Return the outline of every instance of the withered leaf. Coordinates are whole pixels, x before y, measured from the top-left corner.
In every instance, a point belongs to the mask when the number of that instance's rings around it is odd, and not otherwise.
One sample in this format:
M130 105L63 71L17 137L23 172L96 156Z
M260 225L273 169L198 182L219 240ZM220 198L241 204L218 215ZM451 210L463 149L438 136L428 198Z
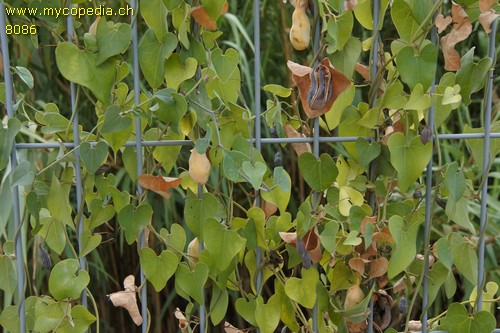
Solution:
M449 16L445 17L441 14L436 15L435 24L438 30L438 33L440 33L446 29L452 22L452 17Z
M298 89L300 98L304 111L309 118L316 118L328 112L339 95L351 85L351 81L341 72L333 68L333 67L329 59L325 57L321 62L320 65L325 66L330 73L333 84L328 100L318 109L312 109L307 100L308 95L312 84L310 75L312 68L298 64L289 60L286 64L292 73L292 78Z
M179 308L176 308L174 315L179 321L179 325L178 325L182 333L188 332L189 331L188 326L189 328L189 324L186 318Z
M305 236L302 239L302 241L305 245L307 252L310 256L311 261L314 263L318 263L321 259L322 255L320 245L321 245L319 237L319 233L316 226L314 228L307 232ZM297 232L278 232L283 241L297 248Z
M375 259L370 262L370 272L369 279L370 279L382 276L387 272L388 266L388 261L385 257L381 257L376 259Z
M348 263L349 267L360 274L362 276L364 275L365 269L365 264L369 262L370 261L362 258L351 258Z
M348 10L352 11L356 8L358 4L358 0L345 0L344 2L344 6L346 10Z
M137 326L141 325L143 320L138 307L136 299L136 293L138 289L135 283L135 279L134 275L130 275L125 278L123 283L124 287L124 291L120 291L107 295L115 307L122 307L126 309L134 322Z
M305 152L312 152L312 150L311 146L308 142L304 142L302 143L292 143L291 145L294 150L298 156L299 156ZM284 128L287 138L305 138L305 135L298 132L289 124L285 124Z
M182 178L164 177L160 175L157 176L146 174L138 176L138 181L141 187L152 191L166 198L170 198L171 194L167 192L170 189L176 188L182 183Z
M490 33L492 31L490 27L493 21L500 15L496 13L496 12L492 10L487 10L489 11L481 12L478 19L486 33Z
M197 24L208 30L217 30L217 22L212 19L208 14L203 6L196 6L191 9L191 16L193 17ZM221 15L227 13L228 9L228 2L226 1L223 6L221 10Z
M466 39L472 33L472 26L468 16L463 7L453 2L452 5L452 16L454 24L452 30L445 36L441 40L442 49L445 61L445 69L449 71L455 71L461 68L460 54L454 48L456 44Z

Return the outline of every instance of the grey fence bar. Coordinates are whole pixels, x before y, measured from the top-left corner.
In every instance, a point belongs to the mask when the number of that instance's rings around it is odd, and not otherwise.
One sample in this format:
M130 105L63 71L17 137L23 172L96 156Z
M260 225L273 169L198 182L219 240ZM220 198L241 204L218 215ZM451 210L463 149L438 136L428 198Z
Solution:
M477 288L481 291L485 281L484 259L485 255L485 234L488 221L487 208L489 160L491 139L500 138L500 133L491 132L493 85L494 72L492 68L487 81L484 108L484 133L464 134L435 134L435 124L434 105L429 109L428 126L434 131L431 140L453 140L476 139L484 141L484 148L480 210L480 224L478 250L478 275ZM321 144L331 143L354 142L359 138L350 136L338 137L321 137L318 117L313 122L313 137L303 138L262 138L261 126L261 81L260 72L261 68L260 41L260 0L253 0L254 24L254 94L255 136L251 139L257 150L261 151L263 144L301 143L306 142L312 143L314 155L318 158ZM10 169L14 170L17 165L17 150L26 149L57 149L62 147L72 149L66 154L73 154L75 158L76 201L78 221L78 248L81 253L83 225L81 210L83 198L83 186L79 153L80 139L78 131L79 125L79 118L77 110L77 86L71 82L70 88L73 134L73 142L58 143L50 142L18 143L14 142L11 156ZM17 302L20 321L20 332L26 333L25 298L26 277L24 268L23 237L21 230L20 199L18 186L12 186L13 208L13 221L16 232L14 241L15 245L17 280ZM425 270L422 282L423 293L422 302L422 332L427 333L427 314L429 283L428 276L429 250L432 210L433 159L426 166L425 221L424 237ZM3 71L6 97L5 106L8 118L14 118L13 101L13 86L11 77L8 38L5 28L6 24L5 4L0 0L0 43L3 60ZM135 141L125 142L124 147L135 147L138 176L143 172L143 148L158 146L193 146L192 140L178 140L148 141L142 140L141 129L141 119L136 115L135 122ZM140 103L140 76L138 52L138 32L137 28L138 10L138 0L130 0L130 6L134 9L130 19L132 27L132 49L134 100L136 105ZM373 0L373 40L371 56L371 80L376 86L379 56L379 35L378 31L380 7L380 0ZM149 328L149 319L147 291L144 274L141 267L140 278L142 287L141 294L142 332L146 333ZM492 23L487 55L495 60L497 20ZM207 331L206 309L205 304L200 304L199 330L203 333ZM313 47L315 54L319 52L320 28L319 18L314 30ZM317 333L319 318L317 301L312 312L313 331ZM68 16L67 23L68 41L73 42L74 34L72 17ZM374 302L372 298L370 305L369 324L368 331L374 333L373 317ZM258 294L262 286L262 274L259 269L256 282ZM476 305L479 311L482 307L482 293L478 292ZM143 231L140 236L139 248L146 247L145 235ZM81 269L86 269L86 257L80 257L79 261ZM262 259L261 249L257 248L256 254L257 266ZM87 306L87 293L83 290L81 304ZM437 33L433 31L431 37L432 43L437 46ZM260 194L256 192L256 205L261 206ZM313 14L317 14L317 1L312 1L314 5ZM202 195L203 187L198 186L198 196ZM137 184L137 191L140 195L144 190ZM317 204L318 194L314 193L314 203ZM435 81L430 88L434 91ZM366 140L375 140L371 136ZM493 331L500 333L500 328ZM70 0L66 6L72 5ZM204 249L201 242L200 250ZM96 141L89 144L95 145Z
M21 333L26 333L25 302L25 287L26 283L25 279L24 268L23 239L21 229L21 222L19 198L19 187L16 185L12 187L13 207L13 215L14 225L16 232L14 241L15 245L16 265L18 290L17 295L18 312L20 319L20 329ZM5 28L6 24L5 6L2 0L0 2L0 42L3 60L3 71L5 87L5 106L7 113L9 119L14 118L13 103L13 90L12 79L10 71L10 57L9 52L8 39ZM17 152L13 147L11 155L10 167L13 171L17 166Z

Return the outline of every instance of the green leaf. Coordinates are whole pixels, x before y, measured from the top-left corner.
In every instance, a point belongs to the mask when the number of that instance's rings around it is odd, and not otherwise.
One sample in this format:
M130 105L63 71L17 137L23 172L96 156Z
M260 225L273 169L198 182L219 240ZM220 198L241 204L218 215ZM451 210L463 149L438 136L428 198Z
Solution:
M167 104L159 100L159 109L155 113L160 120L166 123L172 123L172 130L180 135L180 122L182 118L187 112L187 103L185 97L180 94L176 93L171 93L174 103L172 104Z
M350 79L352 79L354 72L355 66L358 60L362 50L362 46L361 41L357 38L353 37L349 35L349 37L342 50L337 50L336 52L329 56L333 66L338 70L344 74ZM326 114L328 120L328 114L333 113L333 111ZM354 90L353 86L350 87L353 87L348 90ZM333 103L337 103L337 100ZM341 95L345 94L343 92ZM332 129L332 127L329 128Z
M235 307L238 314L249 323L254 326L258 326L255 316L256 310L256 306L257 302L255 298L251 298L247 301L243 298L238 298L235 302Z
M0 275L0 288L4 291L6 295L12 296L17 287L17 283L16 270L14 265L14 261L6 255L0 255L0 271L2 272Z
M130 44L132 35L132 29L130 25L125 23L115 23L111 21L106 21L104 17L101 17L97 25L96 35L98 51L97 56L96 65L100 65L106 60L111 57L125 52Z
M51 302L47 304L45 303L37 304L36 309L37 314L34 329L35 332L52 332L60 326L64 325L67 321L65 310L68 305L67 302Z
M216 197L209 193L203 193L202 197L200 198L193 194L189 194L185 202L184 215L185 222L191 231L203 242L204 228L204 221L209 218L218 220L226 217L226 211L223 205L218 201Z
M217 258L216 266L220 271L224 271L231 263L234 258L246 244L246 240L240 236L236 231L227 229L226 227L213 218L207 218L202 226L204 243L206 249L213 258ZM204 215L208 217L212 215Z
M172 33L169 32L164 35L162 39L158 40L152 30L147 30L144 34L139 44L139 59L141 70L148 84L154 89L160 87L163 82L165 73L165 59L176 49L178 42L176 36Z
M34 86L34 81L33 77L31 73L27 68L20 66L15 66L15 72L23 82L27 85L29 89L32 89Z
M89 218L89 228L94 229L112 219L115 214L115 208L111 205L107 205L103 206L102 200L98 199L94 199L90 204L90 210L91 214Z
M431 106L431 102L430 97L428 94L424 94L423 86L419 83L417 83L413 89L409 98L408 102L405 104L404 109L408 110L412 110L423 111L427 109Z
M364 198L362 193L349 186L341 186L339 190L339 209L340 213L344 216L349 216L350 211L352 206L362 206L364 202Z
M471 284L476 285L477 283L478 274L477 270L478 260L475 247L470 241L465 240L463 236L455 232L453 232L449 237L449 241L453 258L453 262L456 267Z
M452 162L448 167L445 175L444 182L448 190L449 194L453 200L457 201L461 198L464 193L466 189L466 183L464 174L462 170L458 170L458 162Z
M445 105L452 105L452 108L456 108L456 106L453 106L461 102L462 98L463 97L459 94L460 92L460 85L457 84L452 87L445 87L444 93L442 99L442 104Z
M456 74L456 83L460 85L464 104L469 105L471 101L471 94L472 94L478 91L483 87L488 76L487 74L492 65L492 59L488 57L482 58L478 62L474 62L474 46L461 58L461 67Z
M410 141L408 143L403 133L393 133L388 140L388 146L391 154L390 159L391 163L398 172L398 186L402 192L406 192L418 178L429 161L432 153L432 144L428 143L425 145L421 142L420 137L416 136Z
M345 110L350 106L354 99L355 93L356 88L352 85L345 90L340 94L334 102L329 112L327 112L324 116L329 129L332 130L338 127Z
M495 317L489 311L480 311L470 316L464 304L457 303L453 303L448 307L446 316L444 320L445 322L446 328L449 333L490 333L495 329L496 323Z
M372 13L372 0L364 0L359 2L354 11L355 16L358 21L365 29L369 30L373 30L373 25L374 25ZM384 17L385 13L390 1L388 0L382 0L380 4L380 9L378 17ZM377 28L379 30L383 27L383 20L379 20L379 24Z
M196 140L195 147L196 151L200 154L205 154L208 149L210 145L210 141L212 137L212 130L210 126L207 126L205 136Z
M216 21L221 15L221 13L223 6L226 1L227 0L202 0L201 2L206 12L212 20Z
M18 333L20 332L20 328L19 311L17 306L10 305L6 307L5 307L1 313L0 316L0 325L6 330L12 333Z
M68 299L75 300L79 299L83 291L87 286L90 280L88 272L84 270L79 269L79 262L75 259L65 259L55 265L52 269L49 279L49 291L56 300L61 300Z
M325 224L324 229L320 234L320 237L321 243L325 249L326 250L331 253L335 253L336 243L336 236L339 229L339 224L335 221L330 221Z
M163 289L170 278L176 272L179 261L178 255L168 250L164 250L157 256L155 252L149 247L146 247L141 249L139 253L141 266L147 279L151 282L156 291L159 292Z
M157 146L153 152L154 159L160 163L167 174L171 171L178 158L181 148L181 146ZM167 132L167 135L163 137L163 140L180 140L184 139L184 135L176 133L169 128Z
M85 256L91 252L95 249L100 245L102 240L102 236L99 234L93 234L88 230L84 230L81 235L81 249L79 254L79 258L81 258Z
M298 162L300 171L308 185L314 190L319 192L324 190L331 186L335 180L338 174L337 168L331 156L325 153L321 155L319 161L312 153L306 152L301 155Z
M186 242L186 234L184 228L179 224L175 223L170 226L170 233L164 228L160 229L160 234L165 241L165 245L174 249L182 253L184 249Z
M106 161L108 154L108 145L103 141L99 141L94 148L90 143L84 142L81 144L79 149L80 157L89 174L93 175L102 165Z
M164 40L164 38L167 33L167 9L164 4L162 0L151 0L147 1L140 1L140 11L142 16L146 22L148 26L154 33L158 41Z
M289 278L286 282L285 287L285 291L287 296L294 301L307 308L311 309L313 308L317 298L316 286L319 281L319 275L315 267L312 267L309 269L302 268L301 272L302 276L300 279L295 277Z
M54 174L52 180L51 185L47 199L47 207L50 213L50 215L65 224L74 227L71 214L72 210L69 202L69 198L71 187L72 177L73 177L71 168L66 168L66 174L60 182ZM71 182L68 183L64 181L70 181L71 178Z
M239 61L239 56L238 51L232 48L228 48L224 54L223 54L221 49L217 48L212 52L211 56L211 60L216 72L218 77L222 82L222 83L226 83L236 69Z
M173 88L177 91L181 83L189 79L195 75L197 67L197 61L193 58L186 58L182 63L179 54L173 53L167 60L165 64L165 78L168 88Z
M386 90L381 99L377 100L377 102L381 102L379 106L383 108L394 109L401 109L406 105L407 101L404 91L402 83L400 81L396 81L388 86Z
M11 151L12 153L12 148L16 134L20 131L21 125L20 121L15 118L10 118L7 123L7 129L0 125L0 170L3 170L8 164L10 159Z
M218 325L224 318L226 314L228 306L229 300L228 293L227 289L221 289L217 287L217 284L213 283L212 296L210 302L210 317L213 325Z
M12 182L11 186L24 186L31 185L35 179L35 174L34 167L32 163L26 160L21 160L15 169L12 175Z
M267 168L265 164L261 162L256 162L254 166L248 161L244 161L242 164L242 170L244 175L249 179L251 184L255 190L259 189L261 185L263 177L267 170Z
M395 26L402 40L409 42L414 42L413 38L418 35L422 35L422 39L425 35L420 27L420 23L414 15L413 15L411 6L413 1L396 0L392 3L391 12L391 16ZM423 28L426 29L425 25Z
M96 317L87 310L84 306L80 305L75 305L71 310L72 323L68 321L66 326L67 330L63 330L62 332L68 332L82 333L87 332L91 324L96 321Z
M110 105L106 110L104 114L104 119L103 124L101 128L101 133L109 133L118 132L128 128L132 125L132 119L128 117L123 117L121 114L121 108L116 105Z
M421 84L424 92L428 90L435 76L436 70L436 64L438 55L438 51L437 47L431 44L428 44L420 50L411 46L403 47L399 52L396 58L398 71L400 72L401 78L413 91L417 84Z
M263 87L264 92L265 91L267 91L273 94L274 95L285 98L290 96L292 91L292 89L291 88L287 88L277 84L268 84Z
M474 139L465 139L470 148L471 153L474 158L474 164L477 165L478 170L482 171L484 162L484 143L482 140ZM489 165L493 162L495 157L500 151L500 138L492 138L490 144L489 161ZM465 124L464 129L464 133L473 133L477 134L480 133L484 133L484 128L472 128L467 124ZM500 121L495 121L491 126L491 133L496 133L500 132Z
M264 182L270 189L270 191L261 191L261 195L264 200L276 206L280 211L283 215L285 213L290 199L291 191L291 179L287 172L281 167L275 167L273 178L269 178Z
M116 75L116 70L114 61L107 61L97 66L97 55L86 50L80 50L75 44L68 42L63 42L58 45L55 52L57 65L63 77L70 81L81 85L90 89L97 99L105 104L110 101L111 91Z
M195 265L194 271L191 271L188 266L184 264L180 264L175 274L175 280L176 288L178 287L198 303L201 304L203 301L203 292L208 276L209 270L207 265L200 262Z
M431 305L435 300L441 287L446 281L448 277L448 273L451 271L440 261L437 261L432 267L429 272L429 282L428 301L428 305Z
M370 163L372 161L380 155L381 149L380 144L376 141L369 143L365 138L359 137L356 142L356 149L358 153L358 162L361 167L366 168Z
M495 308L495 297L498 291L499 287L497 283L492 281L486 282L486 291L482 291L482 309L491 313L494 314ZM471 301L471 306L475 309L475 302L477 298L477 286L475 286L471 293L469 297L469 301Z
M269 299L266 305L260 295L256 300L255 318L257 325L262 333L273 333L277 327L280 321L281 309L281 297L279 294L275 294L269 298Z
M44 209L41 214L46 215L40 220L41 227L38 233L40 236L44 238L48 245L52 250L58 254L62 253L66 245L66 235L65 226L63 222L58 219L54 217L48 216L48 212Z
M422 222L415 219L408 220L403 218L402 216L394 215L389 220L389 230L395 242L395 247L392 252L389 262L388 271L388 277L391 279L408 267L413 260L416 254L416 240L419 226Z
M353 16L351 11L344 11L341 15L332 17L328 20L327 27L327 40L329 41L327 51L329 53L333 53L338 50L342 50L349 39L352 33L354 23Z
M133 243L137 239L139 235L142 231L150 222L153 214L151 206L147 204L142 204L136 207L132 204L128 204L122 208L118 214L118 220L121 227L125 229L125 234L126 240L129 245Z

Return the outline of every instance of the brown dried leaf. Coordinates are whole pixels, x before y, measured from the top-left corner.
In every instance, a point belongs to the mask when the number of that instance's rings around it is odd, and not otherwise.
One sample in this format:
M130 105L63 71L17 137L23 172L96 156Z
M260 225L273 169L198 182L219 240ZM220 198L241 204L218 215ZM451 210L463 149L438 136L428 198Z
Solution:
M174 315L179 321L179 325L178 325L182 333L186 333L189 331L188 326L189 328L189 324L186 318L179 308L176 308Z
M494 5L499 1L497 0L479 0L479 6L480 12L485 12L490 10L493 6Z
M345 0L344 2L344 6L346 10L348 10L352 11L356 8L358 4L358 0Z
M196 6L191 9L191 16L195 19L196 23L208 30L217 30L217 22L212 19L207 13L204 7L202 6ZM225 2L221 10L221 15L227 13L228 9L228 4L229 3Z
M492 22L500 15L496 13L496 12L492 10L487 10L489 11L481 12L478 19L486 33L490 33L492 31L490 27Z
M224 324L224 329L226 333L244 333L243 331L235 327L226 321Z
M141 325L143 320L138 307L136 299L136 294L137 288L135 285L135 277L132 275L128 275L124 280L124 286L125 290L116 292L108 295L107 296L111 301L115 307L121 307L125 308L136 325L139 326Z
M422 325L421 321L414 320L410 320L408 323L408 328L410 332L418 332L422 330Z
M362 321L364 322L355 323L351 322L347 322L347 327L350 333L361 333L365 332L368 327L368 325L366 321Z
M370 262L370 272L369 279L370 279L383 276L387 271L388 267L388 261L385 257L381 257L376 259L375 259Z
M360 63L356 63L355 65L355 69L357 73L361 75L364 79L368 81L369 79L370 73L369 75L369 70L368 66L364 65Z
M176 188L182 183L182 178L164 177L160 175L157 176L146 174L138 176L138 181L141 187L152 191L166 198L170 198L171 194L167 192L170 189Z
M407 288L406 282L406 278L404 277L402 277L395 283L393 287L393 291L396 293L403 290ZM410 276L410 282L413 284L415 282L416 278L415 276Z
M441 14L436 15L435 24L438 29L438 33L440 33L443 31L452 23L453 19L449 16L445 17Z
M466 39L472 33L472 26L465 10L459 5L454 2L452 4L452 16L454 25L450 33L443 37L441 40L442 49L445 61L445 69L449 71L455 71L461 68L460 54L454 48L456 44Z
M311 79L310 75L312 68L300 65L289 60L286 64L292 73L292 79L297 86L304 111L309 118L316 118L328 112L339 95L351 85L351 81L341 72L333 68L333 67L329 59L325 57L321 62L321 65L326 67L330 73L333 84L330 99L319 109L311 109L307 101L307 96L311 87Z
M365 264L369 262L370 261L365 259L359 258L351 258L348 263L349 267L363 276L364 274L365 268Z
M316 225L312 230L308 231L302 239L302 241L305 245L307 252L308 252L313 263L318 263L321 259L322 256L319 237L319 233ZM294 247L297 247L296 243L297 243L297 232L278 232L282 240L288 243Z
M292 143L291 145L294 150L298 156L302 155L305 152L312 152L312 150L311 145L307 142L303 142L305 143ZM284 127L285 132L288 138L305 138L305 135L298 132L289 124L286 124Z

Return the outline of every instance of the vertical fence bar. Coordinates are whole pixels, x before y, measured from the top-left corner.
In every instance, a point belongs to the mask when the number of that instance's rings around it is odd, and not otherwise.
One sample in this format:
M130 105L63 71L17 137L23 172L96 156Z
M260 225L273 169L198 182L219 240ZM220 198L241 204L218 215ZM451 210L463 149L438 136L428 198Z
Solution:
M130 17L131 21L132 29L133 73L134 99L135 106L140 104L140 83L139 66L138 43L138 32L137 28L138 8L138 1L134 0L130 0L130 5L133 10ZM149 317L148 318L147 299L147 286L143 269L141 265L140 269L141 293L141 314L143 319L142 328L142 333L147 333ZM142 170L143 159L142 154L142 144L141 121L140 116L135 116L135 143L136 153L137 175L142 175ZM146 238L143 230L140 235L139 248L142 248L146 246ZM142 188L137 182L137 192L139 196L144 192Z
M25 293L24 258L22 243L22 234L20 231L21 223L19 197L19 190L17 185L12 187L13 214L14 222L14 226L16 231L14 240L15 244L17 283L18 309L20 329L20 333L25 333L26 329ZM0 42L3 60L3 70L5 86L5 95L6 93L5 104L8 118L14 118L13 103L13 88L10 70L10 59L8 43L8 38L6 32L6 16L4 3L0 0ZM14 139L11 155L11 173L15 170L17 163L16 144Z
M254 28L254 86L255 124L254 122L255 130L255 145L257 150L261 153L261 106L260 101L261 97L260 84L261 86L260 73L261 66L260 49L260 0L254 0L253 6ZM256 287L257 293L259 293L262 285L262 270L259 269L262 258L262 249L258 246L256 249L256 262L257 266ZM256 196L255 203L257 207L261 207L261 199L260 192L256 190Z
M425 213L424 245L424 267L423 286L422 307L423 311L421 319L422 327L422 333L427 333L428 327L427 329L428 312L427 310L429 298L429 281L428 277L429 273L430 238L431 234L432 204L432 191L433 175L432 171L433 163L433 152L435 127L435 106L433 103L429 109L428 120L428 125L433 134L430 139L431 149L431 158L426 168L426 180ZM431 33L431 41L433 45L437 45L438 38L436 26L433 26ZM435 78L434 78L431 85L431 94L435 93Z
M318 3L315 1L313 1L312 16L316 22L314 27L313 46L313 50L315 55L319 52L320 48L321 28L321 19L319 16L319 12ZM316 158L319 158L319 133L320 129L319 122L319 117L314 119L313 128L313 153ZM318 332L319 311L318 306L318 299L316 298L312 314L312 320L313 332L316 333ZM315 208L318 202L319 193L315 192L313 194L313 205ZM315 63L311 66L315 66L321 61L319 53L316 58Z
M78 128L79 126L79 117L76 105L76 84L70 81L70 92L71 106L73 121L73 139L75 148L74 151L75 160L74 164L75 168L76 198L77 215L79 218L77 222L77 237L79 254L81 253L82 247L83 219L83 215L81 211L82 207L83 192L82 183L81 165L79 151L80 140ZM67 33L67 40L72 43L74 35L73 17L69 14L66 21ZM81 295L81 302L84 307L87 307L87 295L85 289ZM80 269L86 270L86 257L80 257L79 260ZM68 9L71 9L72 5L72 1L70 0L67 5Z
M378 59L379 37L378 30L379 20L380 4L380 0L373 0L373 40L371 56L371 66L370 79L372 84L373 94L372 92L373 98L371 102L371 107L375 106L377 90L378 90L378 83L376 80L378 69ZM373 333L374 329L373 315L374 309L374 297L372 296L369 303L368 326L368 333ZM369 200L370 207L372 208L372 213L376 215L375 208L375 193L374 191L370 193ZM371 161L369 168L369 175L370 181L374 181L373 177L375 168L375 161ZM370 288L372 288L375 283L373 279L370 283Z
M485 243L485 236L487 221L487 206L488 184L488 178L490 159L491 127L492 100L495 57L495 39L498 20L496 20L492 23L491 28L488 52L488 56L492 58L493 62L491 71L487 81L487 86L485 102L484 139L483 164L482 175L484 176L481 191L481 202L480 225L480 230L478 250L478 269L477 292L477 301L476 303L478 312L482 310L482 292L485 278L484 269Z

